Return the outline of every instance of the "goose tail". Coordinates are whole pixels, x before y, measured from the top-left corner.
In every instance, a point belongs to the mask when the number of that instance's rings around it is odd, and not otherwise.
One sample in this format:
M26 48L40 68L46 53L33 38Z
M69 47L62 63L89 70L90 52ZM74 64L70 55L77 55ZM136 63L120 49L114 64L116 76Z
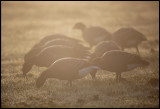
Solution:
M149 61L143 60L141 61L142 65L147 66L151 63L147 62Z

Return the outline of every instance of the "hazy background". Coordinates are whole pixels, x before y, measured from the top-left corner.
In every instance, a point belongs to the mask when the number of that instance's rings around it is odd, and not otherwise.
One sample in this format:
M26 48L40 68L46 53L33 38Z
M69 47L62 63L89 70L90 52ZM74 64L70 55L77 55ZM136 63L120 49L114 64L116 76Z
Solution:
M159 87L153 87L145 84L153 77L159 78L159 27L159 2L153 1L142 1L144 2L136 1L85 1L53 1L47 2L41 1L37 2L31 1L33 2L5 1L7 2L2 1L1 4L2 8L1 19L2 22L1 27L1 65L1 101L2 107L159 107ZM82 22L86 24L86 26L98 25L103 27L112 33L122 27L126 27L131 26L143 33L147 37L148 41L139 46L141 55L152 63L146 70L138 69L129 72L123 73L123 77L124 77L131 82L126 84L120 83L119 84L115 82L115 73L107 72L100 72L97 74L98 80L94 82L89 75L81 80L76 80L73 85L73 87L66 86L64 81L56 80L57 79L48 80L41 89L36 89L35 85L35 81L39 75L44 69L35 67L28 73L28 79L23 79L21 69L22 68L24 55L30 50L33 45L39 41L42 37L53 34L58 33L64 34L75 38L82 39L80 31L72 30L72 28L76 22ZM126 52L135 52L135 49L127 49ZM154 49L153 53L149 50Z

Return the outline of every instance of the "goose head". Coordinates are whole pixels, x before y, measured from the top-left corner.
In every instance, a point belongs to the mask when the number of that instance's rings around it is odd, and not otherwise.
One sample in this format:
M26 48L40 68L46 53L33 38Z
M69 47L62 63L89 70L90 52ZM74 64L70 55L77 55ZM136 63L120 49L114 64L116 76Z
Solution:
M26 61L23 65L22 70L24 76L26 76L26 75L31 69L32 68L32 64L31 64L27 62Z
M73 28L74 29L79 29L83 31L86 27L83 23L79 22L75 24Z

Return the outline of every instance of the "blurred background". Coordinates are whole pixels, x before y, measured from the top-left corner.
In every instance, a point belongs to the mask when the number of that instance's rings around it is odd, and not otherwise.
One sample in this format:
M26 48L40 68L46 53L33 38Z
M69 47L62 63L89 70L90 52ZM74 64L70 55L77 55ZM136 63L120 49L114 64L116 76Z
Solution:
M64 107L158 107L159 103L159 87L152 90L148 87L141 90L141 85L148 79L152 76L153 77L158 77L159 75L159 29L159 1L90 1L29 1L22 1L24 2L16 1L2 1L1 4L2 8L1 19L2 22L1 27L1 69L1 100L2 107L57 107L55 106ZM92 26L99 26L103 27L107 30L112 33L123 27L133 27L144 34L147 37L148 41L140 46L141 50L141 54L144 58L149 59L152 63L147 72L136 73L137 76L134 76L135 73L129 73L133 80L139 76L138 82L141 82L142 84L138 84L138 92L133 95L127 91L129 97L125 97L117 98L119 96L113 94L113 98L105 99L112 94L107 95L106 92L112 92L114 89L118 90L119 85L111 86L107 86L107 88L103 88L108 82L108 80L106 84L98 84L99 86L94 93L93 86L82 86L78 88L78 85L72 89L64 88L62 83L58 87L60 81L55 80L58 84L58 85L49 87L50 89L45 90L45 87L38 91L35 88L35 79L39 73L34 72L38 72L36 68L29 74L30 78L25 82L21 75L22 72L20 70L22 66L25 53L27 53L35 43L39 42L40 39L48 35L59 33L67 35L67 36L83 40L81 36L81 32L76 30L71 30L76 22L83 22L87 27ZM89 101L90 94L97 95L103 98L99 101ZM77 95L76 92L71 91L80 90L86 87L88 87ZM120 92L126 91L125 86L121 83L122 89ZM100 79L106 78L103 74L99 74ZM151 54L150 49L154 49L155 53ZM128 48L128 52L136 52L133 50ZM84 80L78 83L75 84L83 84ZM149 91L144 94L144 89ZM67 90L69 94L63 91ZM153 74L154 70L157 73ZM90 80L90 77L85 78ZM136 97L141 96L141 99ZM73 95L69 97L73 92ZM87 104L83 104L84 101ZM153 101L150 100L153 98ZM146 80L143 78L147 78ZM108 91L108 87L110 90ZM124 105L124 101L126 102Z

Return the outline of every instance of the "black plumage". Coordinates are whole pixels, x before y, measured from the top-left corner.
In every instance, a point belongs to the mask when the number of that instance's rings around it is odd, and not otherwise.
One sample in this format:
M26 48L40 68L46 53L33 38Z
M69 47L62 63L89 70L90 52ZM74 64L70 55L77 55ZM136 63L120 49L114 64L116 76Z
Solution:
M118 50L111 50L113 51L106 52L102 57L98 58L93 61L97 66L101 67L101 69L109 71L114 72L116 73L116 77L118 81L121 79L121 73L124 72L129 71L135 68L149 65L149 62L148 62L144 60L139 56L138 55L125 52Z
M62 45L74 47L80 49L88 50L90 49L84 46L79 42L76 42L72 40L68 39L63 39L57 38L52 40L51 40L43 44L43 45L32 48L29 52L26 53L24 57L24 61L27 61L28 60L39 53L41 50L47 47L55 45Z
M41 50L38 54L34 56L24 63L22 70L24 75L26 75L27 71L28 73L34 64L35 65L41 67L49 67L52 63L58 59L65 57L71 57L84 58L89 55L89 52L86 50L80 48L76 48L68 46L60 45L55 45L53 46L47 47Z
M81 59L68 57L67 58L63 58L59 59L52 64L48 69L43 72L42 73L38 78L36 82L36 84L37 88L38 88L42 87L45 82L47 78L56 78L62 80L68 80L71 86L72 84L72 80L83 78L85 76L89 73L94 72L98 69L100 68L96 66L94 66L90 63L87 61Z
M111 39L111 33L110 33L104 28L97 26L92 26L87 28L83 23L78 23L72 28L76 29L80 29L82 32L83 39L88 43L89 43L90 47L92 47L98 43L102 41L109 40Z
M122 49L133 47L135 47L138 53L139 53L138 45L143 41L145 41L148 39L144 36L145 35L135 29L131 27L127 27L129 28L122 28L116 31L112 36L112 40L116 42L119 46L121 46Z
M93 59L97 57L101 57L105 52L113 50L121 50L120 46L118 45L113 41L103 41L99 43L98 43L94 49L94 51L91 56L92 60Z

